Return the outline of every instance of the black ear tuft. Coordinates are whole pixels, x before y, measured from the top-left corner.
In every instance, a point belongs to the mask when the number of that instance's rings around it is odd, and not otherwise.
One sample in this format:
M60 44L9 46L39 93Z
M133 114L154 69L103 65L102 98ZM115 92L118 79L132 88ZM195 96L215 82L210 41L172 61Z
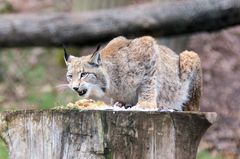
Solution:
M99 51L100 47L101 47L101 44L98 44L95 52Z
M101 60L100 55L100 50L99 52L100 46L101 45L98 45L96 50L92 55L89 62L90 65L97 67L100 65Z
M101 44L98 44L96 49L92 55L91 58L93 58L99 50L101 46Z
M66 47L63 43L62 47L63 45L64 53L64 58L67 63L68 60L70 55L68 54L66 50Z

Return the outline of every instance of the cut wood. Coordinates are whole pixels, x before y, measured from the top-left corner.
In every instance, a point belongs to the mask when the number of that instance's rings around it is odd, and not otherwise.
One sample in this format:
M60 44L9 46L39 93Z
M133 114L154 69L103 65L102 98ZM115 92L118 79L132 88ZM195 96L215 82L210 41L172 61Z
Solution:
M50 13L42 15L36 14L23 14L1 15L0 18L0 46L3 47L30 46L61 46L63 42L78 46L94 44L105 41L120 35L127 36L154 35L163 36L190 33L202 31L212 31L235 25L240 24L240 0L186 0L184 1L178 1L162 3L153 3L106 10L86 13Z
M146 159L195 159L198 145L201 138L206 130L216 119L216 113L172 112L174 113L150 111L146 112L140 111L108 111L86 110L82 111L78 110L31 110L27 111L4 112L0 114L1 117L0 130L1 137L5 140L8 146L10 159L79 159Z

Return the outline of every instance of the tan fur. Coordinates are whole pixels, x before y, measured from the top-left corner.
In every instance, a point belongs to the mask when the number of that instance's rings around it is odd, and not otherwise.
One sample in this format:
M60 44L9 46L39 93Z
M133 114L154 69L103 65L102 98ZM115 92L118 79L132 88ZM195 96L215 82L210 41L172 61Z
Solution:
M72 73L73 77L69 82L71 88L74 86L79 88L78 92L86 88L86 86L81 86L87 83L89 87L87 93L82 97L89 98L94 98L101 99L106 96L112 98L114 102L119 102L123 104L137 105L138 107L147 108L167 108L181 110L199 110L199 102L201 94L201 71L200 60L197 54L189 51L185 51L179 55L175 54L172 50L164 46L158 45L152 37L146 36L130 40L123 37L118 37L109 42L106 46L92 57L90 55L78 58L74 57L69 58L67 62L68 68L68 73ZM80 72L89 72L89 77L79 78ZM93 65L89 64L89 61L98 61L98 58L100 54L99 65ZM90 78L90 74L95 74L94 80Z
M184 110L189 111L197 111L201 108L199 108L200 100L202 89L202 73L200 59L198 55L194 52L190 51L184 51L184 52L180 54L180 68L181 80L184 81L191 79L191 82L189 92L189 99L187 103L184 103Z

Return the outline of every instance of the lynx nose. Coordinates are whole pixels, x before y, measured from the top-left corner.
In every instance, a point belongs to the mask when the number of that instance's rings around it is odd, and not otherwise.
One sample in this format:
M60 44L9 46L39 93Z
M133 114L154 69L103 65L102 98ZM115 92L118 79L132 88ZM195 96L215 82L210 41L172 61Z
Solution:
M76 91L78 91L78 87L74 87L72 88Z

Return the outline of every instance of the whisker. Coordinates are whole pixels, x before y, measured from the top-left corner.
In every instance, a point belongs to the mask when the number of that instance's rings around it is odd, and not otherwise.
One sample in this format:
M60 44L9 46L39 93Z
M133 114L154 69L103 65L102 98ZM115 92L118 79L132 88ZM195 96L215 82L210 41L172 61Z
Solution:
M56 86L57 90L58 91L63 92L66 88L70 88L68 86L70 85L67 84L60 84Z
M56 88L67 87L68 87L69 84L60 84L56 86Z

